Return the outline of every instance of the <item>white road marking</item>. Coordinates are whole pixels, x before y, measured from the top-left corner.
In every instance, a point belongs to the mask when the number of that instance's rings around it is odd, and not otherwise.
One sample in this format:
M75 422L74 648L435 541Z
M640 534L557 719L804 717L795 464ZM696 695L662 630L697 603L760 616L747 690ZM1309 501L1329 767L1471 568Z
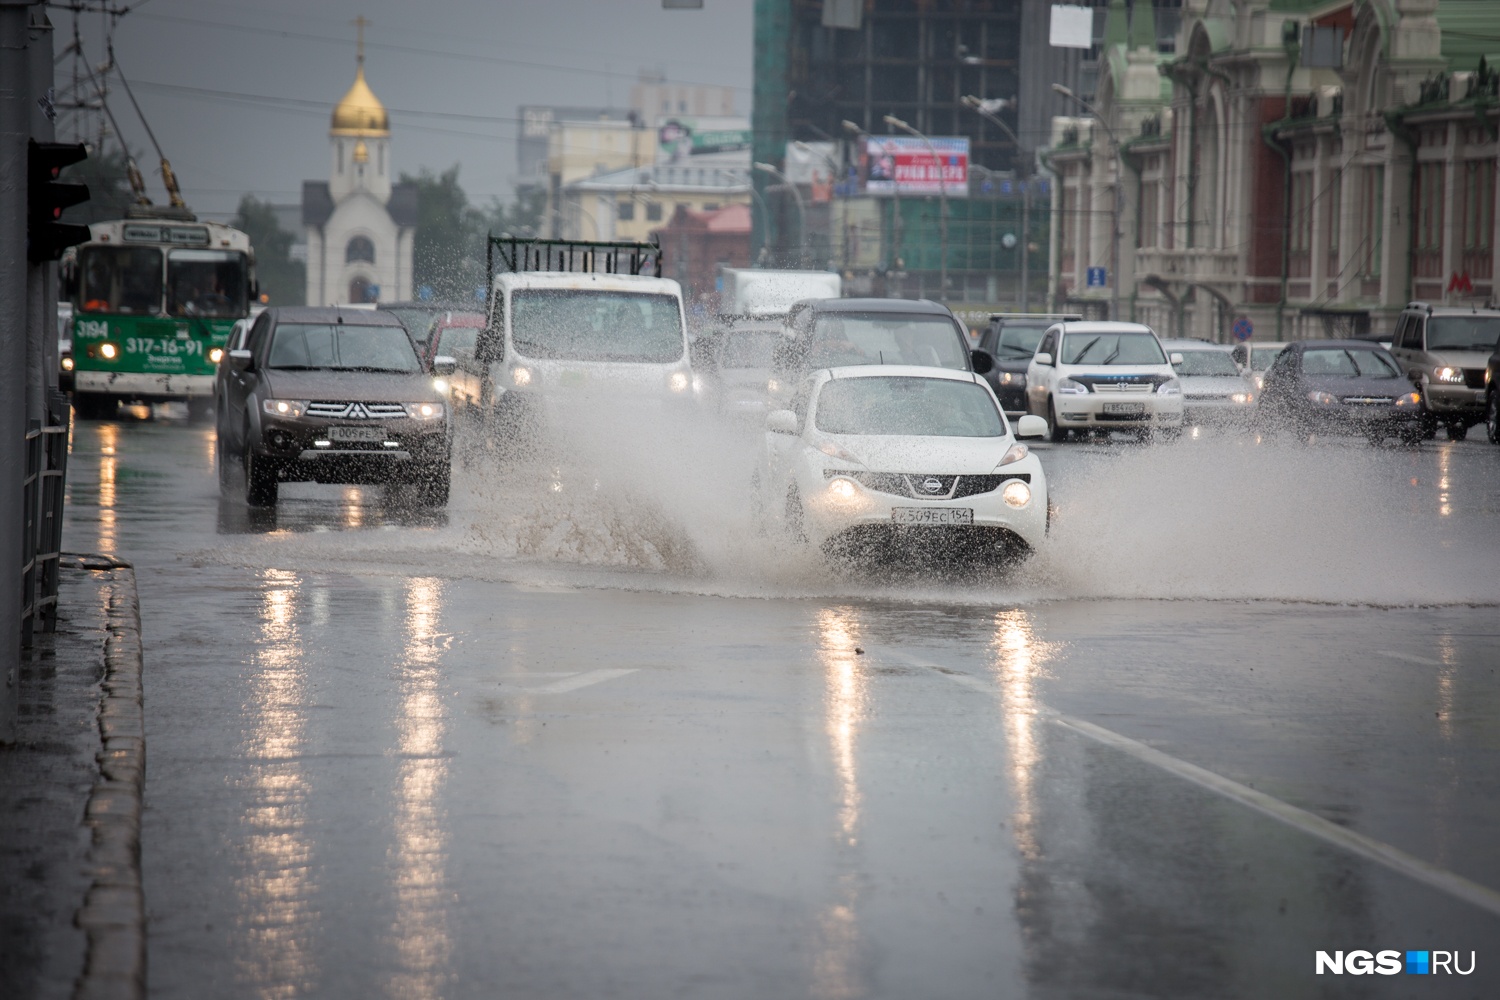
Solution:
M548 684L537 686L523 687L519 690L534 694L558 694L572 692L599 683L615 679L638 671L635 667L627 669L603 669L565 676L564 679Z
M1103 727L1062 714L1038 701L1035 705L1037 714L1049 717L1055 724L1118 750L1301 831L1494 914L1500 915L1500 893L1407 853L1395 847L1336 824L1317 815ZM930 670L962 686L991 695L999 694L995 687L974 676L887 649L881 653Z
M1380 650L1377 654L1385 657L1427 666L1445 666L1442 661L1436 660L1415 655L1388 650Z

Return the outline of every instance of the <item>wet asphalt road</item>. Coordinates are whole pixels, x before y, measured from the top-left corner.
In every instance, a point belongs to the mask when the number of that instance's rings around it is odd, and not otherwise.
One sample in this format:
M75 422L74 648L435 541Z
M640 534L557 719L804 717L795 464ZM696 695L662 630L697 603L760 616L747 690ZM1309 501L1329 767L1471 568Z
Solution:
M1158 449L1080 444L1044 449L1058 508L1052 544L1019 573L984 581L864 580L770 546L749 531L728 465L673 459L625 486L541 465L507 476L480 459L459 471L449 512L408 511L376 490L292 486L277 512L255 512L217 493L211 430L168 419L76 425L66 548L110 552L137 563L144 628L149 768L143 845L152 997L1496 997L1500 979L1500 450L1479 440L1380 450L1337 440L1306 447L1213 437ZM1315 976L1315 951L1456 950L1470 976Z

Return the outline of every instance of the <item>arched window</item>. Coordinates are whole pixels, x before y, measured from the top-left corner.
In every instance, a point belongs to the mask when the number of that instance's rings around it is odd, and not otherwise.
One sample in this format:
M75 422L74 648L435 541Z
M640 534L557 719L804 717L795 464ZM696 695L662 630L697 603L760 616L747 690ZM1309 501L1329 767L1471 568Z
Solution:
M346 263L362 262L375 263L375 249L373 243L369 238L362 236L354 236L348 243L346 249Z

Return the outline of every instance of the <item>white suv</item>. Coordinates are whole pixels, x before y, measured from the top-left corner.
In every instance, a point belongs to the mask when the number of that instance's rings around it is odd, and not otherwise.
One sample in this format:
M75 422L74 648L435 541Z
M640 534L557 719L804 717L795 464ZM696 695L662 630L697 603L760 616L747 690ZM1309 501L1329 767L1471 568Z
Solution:
M1119 322L1061 322L1049 328L1041 339L1026 373L1028 411L1047 420L1050 438L1056 443L1065 439L1070 431L1135 431L1144 440L1159 433L1170 438L1180 433L1183 421L1183 398L1181 384L1172 366L1181 355L1168 356L1150 326Z

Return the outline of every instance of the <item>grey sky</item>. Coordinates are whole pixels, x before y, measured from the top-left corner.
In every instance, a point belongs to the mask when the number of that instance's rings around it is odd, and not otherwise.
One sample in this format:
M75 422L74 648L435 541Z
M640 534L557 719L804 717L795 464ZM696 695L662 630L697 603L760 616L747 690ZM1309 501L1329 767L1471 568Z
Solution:
M459 163L461 183L475 203L511 199L519 104L628 105L630 87L641 68L664 71L669 80L735 86L737 114L750 114L753 0L706 0L702 11L663 11L660 0L241 0L139 0L114 30L115 54L178 177L190 205L203 217L228 217L244 192L279 203L296 202L303 179L327 179L329 114L354 79L356 16L366 16L366 74L371 87L390 111L395 171L442 170ZM162 200L154 153L124 94L113 84L110 105L148 177L153 199ZM78 21L84 49L95 65L105 60L102 16L85 13ZM50 7L59 52L73 40L73 13ZM59 90L72 84L72 62L64 58L56 67Z

